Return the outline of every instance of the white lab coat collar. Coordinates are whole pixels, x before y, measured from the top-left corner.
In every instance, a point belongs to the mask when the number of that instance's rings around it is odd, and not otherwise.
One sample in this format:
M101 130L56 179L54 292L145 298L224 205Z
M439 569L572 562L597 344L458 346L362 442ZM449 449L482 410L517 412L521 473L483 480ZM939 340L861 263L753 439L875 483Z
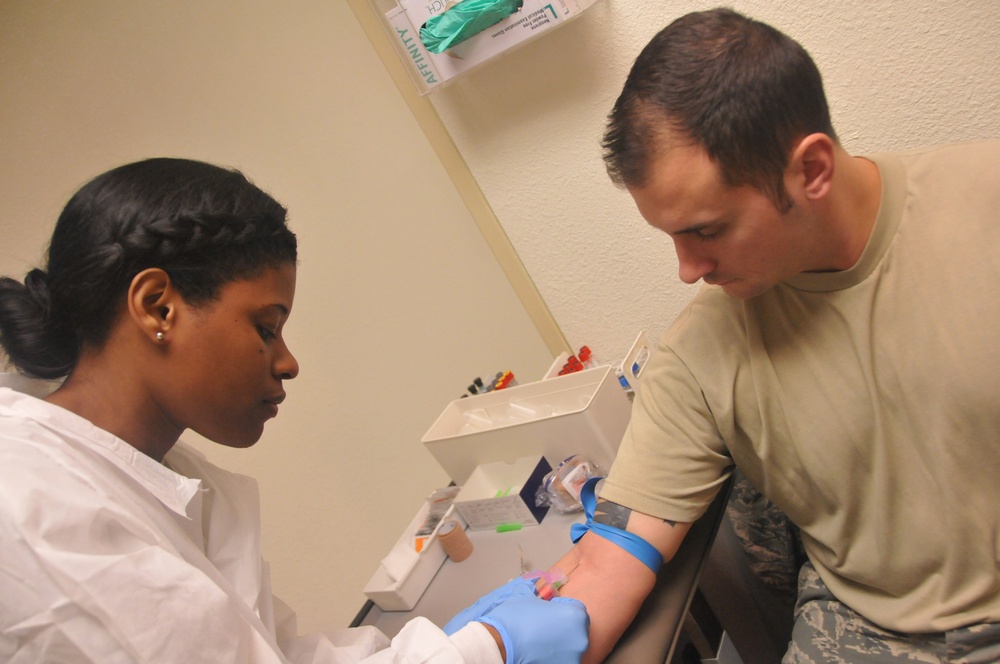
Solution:
M36 398L0 388L0 410L18 408L18 415L33 417L42 426L49 429L74 446L81 446L105 459L138 484L176 516L174 522L201 551L251 609L267 624L274 620L260 601L261 581L270 595L268 576L261 559L259 496L256 482L251 478L217 469L199 452L179 441L167 454L163 465L119 438L70 411ZM213 536L209 537L207 523L211 525Z
M7 411L12 413L16 407L21 415L33 415L42 426L60 434L72 433L67 439L77 440L82 432L88 440L90 449L99 454L141 484L166 507L180 516L191 519L190 504L201 488L201 481L181 475L139 451L131 445L72 412L48 402L5 388L0 388L0 412Z

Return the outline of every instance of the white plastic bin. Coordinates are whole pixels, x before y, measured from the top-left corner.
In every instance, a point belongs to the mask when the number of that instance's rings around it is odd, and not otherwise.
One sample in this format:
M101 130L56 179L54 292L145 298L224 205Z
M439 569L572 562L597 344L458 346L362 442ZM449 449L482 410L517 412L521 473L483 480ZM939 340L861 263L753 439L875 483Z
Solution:
M512 463L521 457L544 456L554 465L574 454L583 454L607 469L613 460L630 417L631 403L621 386L612 367L604 366L452 401L421 440L456 484L462 486L478 465L497 462Z

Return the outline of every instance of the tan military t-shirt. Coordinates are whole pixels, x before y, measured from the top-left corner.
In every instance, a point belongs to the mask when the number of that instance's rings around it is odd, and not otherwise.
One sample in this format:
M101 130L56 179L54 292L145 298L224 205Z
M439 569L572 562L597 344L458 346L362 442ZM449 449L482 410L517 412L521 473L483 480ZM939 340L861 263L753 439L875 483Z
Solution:
M940 631L972 623L1000 621L1000 141L872 157L883 178L883 197L876 226L859 262L846 272L802 274L749 301L735 300L715 287L705 287L663 336L659 350L644 372L628 430L601 496L636 510L671 520L690 521L701 515L735 464L802 529L807 553L831 591L848 605L885 628L909 632Z

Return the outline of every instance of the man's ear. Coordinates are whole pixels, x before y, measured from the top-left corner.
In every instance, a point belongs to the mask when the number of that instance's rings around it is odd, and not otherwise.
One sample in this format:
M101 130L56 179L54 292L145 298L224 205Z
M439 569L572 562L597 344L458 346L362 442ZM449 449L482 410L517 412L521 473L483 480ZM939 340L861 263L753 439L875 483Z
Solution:
M179 295L172 285L169 275L162 268L149 268L137 274L133 279L129 287L127 300L130 317L153 343L163 343L168 339L170 331L175 321L179 303Z
M792 183L807 199L815 201L823 198L829 193L835 169L835 146L833 141L827 134L815 133L802 138L792 151L787 172L792 179Z

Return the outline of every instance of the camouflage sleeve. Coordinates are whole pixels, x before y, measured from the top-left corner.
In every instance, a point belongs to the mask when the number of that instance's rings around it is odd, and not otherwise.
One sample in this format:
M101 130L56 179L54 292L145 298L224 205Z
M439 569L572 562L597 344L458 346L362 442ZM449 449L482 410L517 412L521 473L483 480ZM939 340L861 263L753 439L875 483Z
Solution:
M751 570L763 582L791 604L795 600L799 569L806 559L798 528L741 473L737 471L736 478L727 508L727 514L745 553Z

